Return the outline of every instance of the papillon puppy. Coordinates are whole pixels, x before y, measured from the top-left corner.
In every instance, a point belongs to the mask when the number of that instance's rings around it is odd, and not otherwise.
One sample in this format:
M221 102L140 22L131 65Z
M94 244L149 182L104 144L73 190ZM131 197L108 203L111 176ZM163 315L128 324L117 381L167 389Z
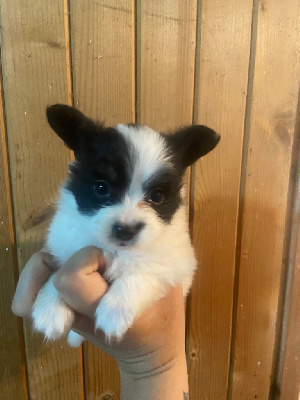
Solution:
M76 109L66 105L57 104L47 108L47 118L51 127L70 149L74 151L75 161L70 163L68 177L61 189L55 214L48 231L46 246L62 267L70 256L83 247L93 245L103 250L107 264L103 278L109 283L109 289L100 301L95 314L95 328L103 331L108 339L120 340L138 316L154 302L166 294L170 286L182 285L184 294L188 293L197 263L189 236L186 204L184 198L183 178L186 168L213 149L221 137L208 127L200 125L187 127L169 135L157 132L148 127L134 124L106 127L89 119ZM84 339L70 329L74 320L74 313L60 297L51 278L40 290L33 308L33 320L35 329L43 333L47 339L55 340L69 332L68 343L76 348Z

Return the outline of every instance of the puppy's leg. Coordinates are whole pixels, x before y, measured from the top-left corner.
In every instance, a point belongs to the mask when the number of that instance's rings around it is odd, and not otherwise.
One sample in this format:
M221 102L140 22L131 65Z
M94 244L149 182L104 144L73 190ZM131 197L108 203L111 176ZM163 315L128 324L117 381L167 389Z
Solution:
M34 328L38 331L44 334L46 339L53 340L58 339L69 331L74 320L74 313L61 298L53 283L53 276L46 283L39 292L33 307L32 317L33 317Z
M162 297L165 293L165 287L156 277L137 275L131 275L129 276L123 276L117 279L112 285L109 290L101 300L95 314L95 324L97 329L102 329L108 339L113 338L120 340L124 334L132 324L135 319L139 315L155 301Z

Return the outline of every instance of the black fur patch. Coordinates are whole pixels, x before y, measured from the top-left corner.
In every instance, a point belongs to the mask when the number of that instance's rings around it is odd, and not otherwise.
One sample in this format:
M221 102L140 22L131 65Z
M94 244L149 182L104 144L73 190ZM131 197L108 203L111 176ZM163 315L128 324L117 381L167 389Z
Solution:
M165 168L157 171L157 173L151 177L148 181L144 183L143 188L146 194L146 199L150 204L160 218L166 223L170 223L174 214L182 203L182 200L180 195L180 191L182 187L182 179L183 169L178 169L174 168ZM164 199L161 203L157 204L150 201L148 197L151 193L152 189L153 190L157 188L161 189L164 195Z
M172 154L176 155L176 165L186 168L214 149L220 140L220 135L208 127L201 125L194 125L182 129L172 135L166 135L165 138Z
M76 200L80 212L86 214L90 215L102 208L120 202L130 184L130 178L132 170L132 165L126 141L116 129L112 128L102 128L92 136L88 142L83 142L81 148L77 150L76 159L78 160L71 166L70 173L70 177L67 183L66 188L72 192ZM110 192L109 196L103 197L96 195L95 187L99 181L105 181L109 186Z

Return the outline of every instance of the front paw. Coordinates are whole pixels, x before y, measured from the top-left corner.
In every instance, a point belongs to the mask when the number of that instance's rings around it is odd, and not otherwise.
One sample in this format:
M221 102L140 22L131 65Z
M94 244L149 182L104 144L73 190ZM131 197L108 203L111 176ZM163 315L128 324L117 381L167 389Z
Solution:
M55 340L65 335L70 329L74 320L74 313L61 298L51 282L48 281L40 291L33 306L33 312L32 314L34 329L44 334L46 339L51 340Z
M96 329L101 329L109 340L112 338L116 339L119 341L131 326L135 317L135 314L127 308L127 309L122 305L115 302L110 302L109 299L104 297L101 301L99 305L96 310L95 317L95 323Z

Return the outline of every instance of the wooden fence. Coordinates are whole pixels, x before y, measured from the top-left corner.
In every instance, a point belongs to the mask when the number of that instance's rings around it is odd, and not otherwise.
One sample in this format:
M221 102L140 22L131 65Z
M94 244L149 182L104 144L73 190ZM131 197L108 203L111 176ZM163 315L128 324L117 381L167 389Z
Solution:
M191 400L298 400L300 395L300 239L299 230L300 194L298 161L299 157L299 122L296 118L300 75L300 0L49 0L0 0L1 72L0 121L1 139L0 170L0 398L4 400L110 400L119 398L119 380L115 362L87 342L80 350L69 349L64 341L46 345L41 336L32 333L30 323L19 320L12 315L10 307L18 275L31 254L42 246L45 230L49 220L49 203L55 198L58 186L65 177L70 154L48 127L45 118L45 106L58 102L73 104L92 117L105 120L107 124L136 121L166 131L191 123L207 124L223 135L218 149L193 166L190 175L190 200L191 232L200 265L187 306L187 352Z

